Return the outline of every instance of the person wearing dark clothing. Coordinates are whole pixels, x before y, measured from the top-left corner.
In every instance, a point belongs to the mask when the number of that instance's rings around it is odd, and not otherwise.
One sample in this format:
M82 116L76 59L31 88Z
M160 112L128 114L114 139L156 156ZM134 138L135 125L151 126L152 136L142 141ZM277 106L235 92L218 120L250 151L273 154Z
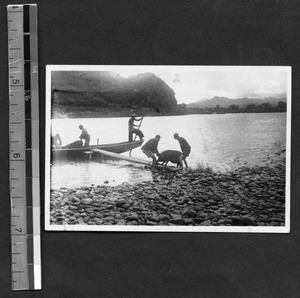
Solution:
M181 148L182 153L180 157L179 158L180 163L182 169L183 168L183 164L182 162L183 160L187 169L188 167L186 160L186 157L188 157L191 151L191 147L188 143L185 138L181 137L180 137L178 133L175 133L174 135L174 139L178 140L179 143Z
M89 147L90 140L90 136L86 129L81 125L79 125L79 128L82 132L80 136L79 135L79 139L82 141L83 138L85 141L84 147Z
M134 115L133 114L129 120L128 126L129 132L129 142L132 142L133 140L133 134L136 134L140 139L141 141L144 137L144 135L141 130L137 129L138 125L135 124L135 122L140 122L143 118L144 117L138 118Z
M156 135L156 137L149 140L143 145L141 149L145 155L149 158L152 158L153 162L152 163L151 169L155 169L154 168L156 164L156 160L155 153L158 157L160 155L157 148L158 147L158 143L161 137L158 135Z

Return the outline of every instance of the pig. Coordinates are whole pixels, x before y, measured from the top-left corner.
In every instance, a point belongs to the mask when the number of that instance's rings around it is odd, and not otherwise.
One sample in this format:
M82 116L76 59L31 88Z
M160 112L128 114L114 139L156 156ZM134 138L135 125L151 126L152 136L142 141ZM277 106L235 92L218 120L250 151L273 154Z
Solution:
M168 150L161 152L159 157L157 161L157 162L161 162L162 160L162 165L167 165L169 161L175 164L177 164L177 167L180 166L180 162L179 157L180 157L182 153L180 151L172 150Z

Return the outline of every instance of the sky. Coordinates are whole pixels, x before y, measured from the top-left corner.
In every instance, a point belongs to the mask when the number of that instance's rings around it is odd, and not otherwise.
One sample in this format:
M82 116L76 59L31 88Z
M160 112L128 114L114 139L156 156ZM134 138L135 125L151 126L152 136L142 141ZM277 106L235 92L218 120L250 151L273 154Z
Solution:
M255 98L264 98L276 95L280 95L289 96L291 88L291 67L285 66L181 66L125 65L100 65L96 66L78 65L66 65L64 66L59 65L51 66L52 70L103 71L112 71L124 77L149 72L153 73L164 81L174 90L177 103L190 103L209 99L215 96L224 97L235 99L244 97Z
M216 67L212 66L115 66L117 69L110 69L120 75L126 77L140 73L151 72L158 76L168 84L175 92L175 96L178 103L191 103L200 100L210 99L215 96L226 97L235 99L243 97L258 98L263 98L280 94L287 94L288 78L287 73L288 67L250 66L252 67L237 66L233 67L225 66L220 66Z

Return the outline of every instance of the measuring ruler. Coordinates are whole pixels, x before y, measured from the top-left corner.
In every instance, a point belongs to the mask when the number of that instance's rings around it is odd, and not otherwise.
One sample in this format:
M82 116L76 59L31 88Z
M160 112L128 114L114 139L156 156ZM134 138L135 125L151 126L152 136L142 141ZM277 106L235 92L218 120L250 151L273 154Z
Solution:
M34 290L41 289L41 267L40 244L40 200L39 155L39 109L38 84L37 6L33 4L26 5L7 5L8 21L8 41L9 75L9 104L10 108L9 115L10 145L10 189L11 211L11 239L12 261L12 290Z

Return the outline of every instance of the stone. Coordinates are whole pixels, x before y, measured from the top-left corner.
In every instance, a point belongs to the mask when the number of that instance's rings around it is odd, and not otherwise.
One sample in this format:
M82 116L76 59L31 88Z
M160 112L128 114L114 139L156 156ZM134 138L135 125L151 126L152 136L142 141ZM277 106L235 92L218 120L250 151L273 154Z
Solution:
M211 226L212 224L210 220L207 220L203 222L199 224L201 225L199 226Z
M80 193L75 193L74 195L81 200L82 200L86 197L85 196L83 193L79 192Z
M179 215L173 214L171 215L172 219L168 221L175 224L183 224L184 221L183 220L181 216Z
M119 220L117 223L117 225L126 225L126 221L124 220Z
M124 201L118 201L116 204L117 207L121 207L125 204L127 203Z
M190 218L184 218L186 219L182 219L184 220L184 224L186 225L190 225L194 224L194 220Z
M220 219L218 222L218 224L223 224L227 223L227 220L225 219Z
M159 217L157 216L149 216L148 219L149 221L156 222L156 223L160 221Z
M160 215L159 216L160 221L165 221L169 220L170 217L168 215L162 214Z
M70 209L74 211L78 209L78 207L76 206L69 205L69 209Z
M146 220L146 225L150 225L153 226L158 224L158 222L156 222L148 220L147 222Z
M96 223L92 221L90 221L86 224L91 225L96 225Z
M89 205L93 204L93 199L89 198L88 198L81 200L81 204L85 205Z
M88 213L94 212L95 210L95 208L91 207L89 208L87 208L84 210Z
M84 220L80 217L78 218L77 219L78 224L84 224Z
M197 216L197 212L194 210L189 210L187 214L189 217L194 218Z
M103 224L103 220L98 218L93 218L93 221L98 225L102 225Z
M127 219L125 220L132 221L138 221L139 219L139 217L137 213L133 213L131 214L125 218Z
M74 212L70 210L67 210L66 213L67 214L72 216L73 214L74 216Z
M138 222L136 221L129 221L128 220L127 225L138 225Z
M208 213L203 212L199 212L198 215L199 217L206 218L208 215Z
M189 211L189 209L185 209L181 214L183 216L187 215Z

